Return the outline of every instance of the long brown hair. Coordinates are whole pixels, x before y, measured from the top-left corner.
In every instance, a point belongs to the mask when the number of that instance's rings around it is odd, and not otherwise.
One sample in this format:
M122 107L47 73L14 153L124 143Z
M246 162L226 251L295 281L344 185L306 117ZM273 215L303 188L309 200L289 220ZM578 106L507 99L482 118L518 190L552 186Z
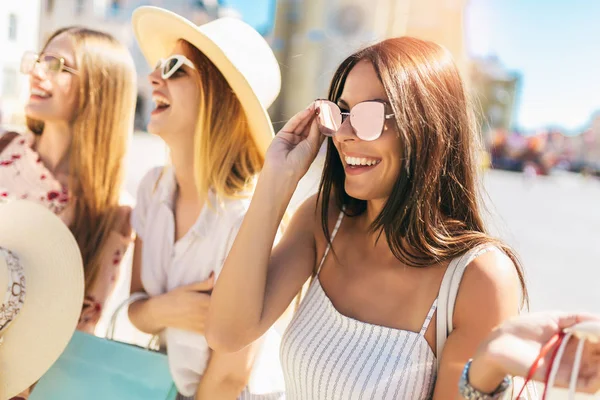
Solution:
M133 61L127 49L109 34L81 27L67 27L54 32L45 44L44 49L58 35L67 34L74 44L76 63L80 83L78 111L72 127L73 137L70 151L68 188L74 208L74 218L70 228L79 245L84 260L86 289L92 288L99 271L101 253L114 227L124 175L124 159L133 128L136 94L136 76ZM44 122L28 118L27 125L32 132L39 135L43 134Z
M205 197L209 190L213 190L220 198L236 198L249 196L254 177L261 170L264 160L251 134L247 119L240 102L222 74L210 60L194 46L185 40L180 40L196 69L198 77L197 81L200 91L201 100L194 140L194 166L196 187L201 198Z
M405 264L414 267L425 267L450 260L482 244L493 244L505 252L515 264L521 285L524 302L529 302L522 267L514 251L505 244L487 233L481 211L477 156L481 148L479 136L460 74L448 51L434 43L409 37L401 37L382 41L355 53L342 62L331 81L328 98L335 103L341 96L348 74L359 61L368 60L373 66L384 87L392 108L402 144L403 158L400 174L384 207L370 227L373 233L384 235L395 257ZM366 201L351 197L344 190L345 173L337 150L329 137L325 163L319 190L322 228L326 238L330 238L328 219L331 200L349 216L361 215L366 209Z

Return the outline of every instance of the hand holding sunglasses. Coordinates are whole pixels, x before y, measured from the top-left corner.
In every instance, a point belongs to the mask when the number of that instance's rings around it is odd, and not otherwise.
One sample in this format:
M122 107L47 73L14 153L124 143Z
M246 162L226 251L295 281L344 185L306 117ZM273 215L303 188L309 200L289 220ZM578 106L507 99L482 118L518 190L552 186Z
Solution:
M267 151L266 155L264 171L271 171L276 175L285 177L285 181L296 185L308 170L318 153L324 138L320 135L316 120L317 114L315 103L311 103L307 108L293 116L276 135Z

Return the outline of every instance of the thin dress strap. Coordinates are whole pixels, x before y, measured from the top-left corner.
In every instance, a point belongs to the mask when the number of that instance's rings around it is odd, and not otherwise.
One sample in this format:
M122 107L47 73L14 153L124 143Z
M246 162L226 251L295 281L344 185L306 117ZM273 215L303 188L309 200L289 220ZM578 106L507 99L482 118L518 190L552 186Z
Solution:
M435 312L437 308L438 299L436 298L433 303L428 313L420 331L419 335L424 335L426 332Z
M331 244L333 241L338 231L344 216L344 211L342 210L339 215L336 224L332 233L330 239L329 243L328 243L322 258L318 267L316 275L319 275L321 269L328 254L330 250Z

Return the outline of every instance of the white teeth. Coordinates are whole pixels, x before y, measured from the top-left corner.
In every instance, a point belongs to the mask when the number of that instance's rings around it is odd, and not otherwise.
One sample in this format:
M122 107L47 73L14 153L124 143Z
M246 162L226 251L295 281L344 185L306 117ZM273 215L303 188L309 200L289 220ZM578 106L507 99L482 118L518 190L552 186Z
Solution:
M37 96L45 98L49 97L49 94L46 92L42 90L36 88L32 88L31 90L31 94Z
M354 157L345 156L345 158L346 164L354 166L360 165L369 166L375 165L379 163L379 160L373 159Z
M170 104L164 97L158 96L154 95L156 96L152 96L152 99L158 107L165 106L170 106Z

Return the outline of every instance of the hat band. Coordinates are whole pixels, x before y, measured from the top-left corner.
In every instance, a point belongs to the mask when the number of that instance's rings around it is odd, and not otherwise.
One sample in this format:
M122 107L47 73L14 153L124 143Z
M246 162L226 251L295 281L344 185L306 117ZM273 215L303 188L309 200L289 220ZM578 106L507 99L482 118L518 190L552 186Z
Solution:
M18 257L8 250L0 247L0 253L5 259L8 271L8 283L5 296L4 301L0 306L0 334L4 331L17 316L21 310L23 306L26 292L25 287L25 276L23 267Z

